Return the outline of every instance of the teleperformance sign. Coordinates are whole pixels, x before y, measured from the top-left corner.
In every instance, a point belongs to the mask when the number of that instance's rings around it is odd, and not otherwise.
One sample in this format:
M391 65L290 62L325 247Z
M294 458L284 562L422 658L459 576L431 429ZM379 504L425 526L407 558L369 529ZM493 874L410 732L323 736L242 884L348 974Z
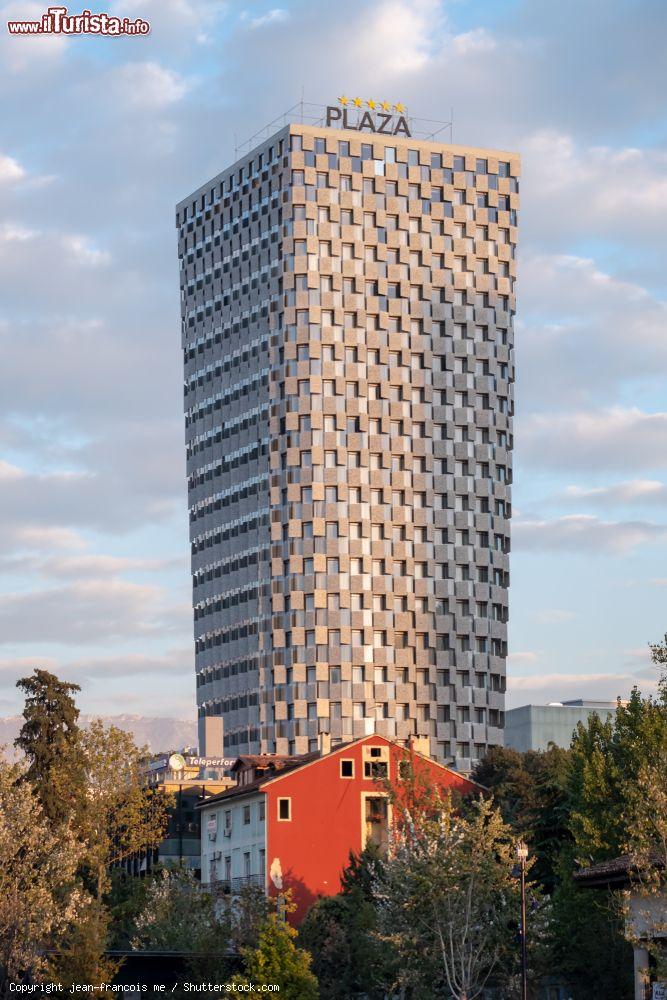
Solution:
M386 101L378 102L371 100L364 101L359 97L351 99L344 96L338 98L339 106L326 106L326 127L337 127L348 130L366 131L384 135L401 135L412 137L405 115L406 107L399 103L393 105Z
M152 761L149 766L150 771L168 769L177 772L188 769L210 768L221 769L230 769L236 761L236 758L193 756L178 754L172 754L169 758L165 757Z

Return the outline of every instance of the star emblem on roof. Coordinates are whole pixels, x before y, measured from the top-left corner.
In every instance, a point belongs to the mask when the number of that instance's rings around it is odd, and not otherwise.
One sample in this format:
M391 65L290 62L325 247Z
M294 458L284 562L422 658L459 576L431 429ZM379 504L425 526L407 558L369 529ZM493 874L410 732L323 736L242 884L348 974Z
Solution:
M394 108L397 113L401 114L405 112L405 107L402 103L398 103L394 105Z
M391 106L390 102L384 101L379 104L383 111L388 112L391 110Z
M353 104L358 108L362 106L363 102L361 98L357 97L356 96L353 100Z
M377 104L373 99L371 99L366 102L369 109L373 110L376 108Z
M339 103L344 106L346 106L349 102L349 98L343 95L338 98Z

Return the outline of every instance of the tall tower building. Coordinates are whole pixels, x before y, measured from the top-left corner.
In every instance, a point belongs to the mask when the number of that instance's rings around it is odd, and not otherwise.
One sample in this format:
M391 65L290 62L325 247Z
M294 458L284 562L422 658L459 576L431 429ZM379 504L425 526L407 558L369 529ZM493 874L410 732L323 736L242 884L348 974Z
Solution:
M203 750L209 753L302 753L316 748L319 733L329 733L333 744L374 731L399 740L426 735L433 756L463 769L503 740L514 370L513 329L519 162L515 154L421 141L405 135L291 124L258 146L178 205L186 434L198 702ZM213 746L216 723L225 741Z

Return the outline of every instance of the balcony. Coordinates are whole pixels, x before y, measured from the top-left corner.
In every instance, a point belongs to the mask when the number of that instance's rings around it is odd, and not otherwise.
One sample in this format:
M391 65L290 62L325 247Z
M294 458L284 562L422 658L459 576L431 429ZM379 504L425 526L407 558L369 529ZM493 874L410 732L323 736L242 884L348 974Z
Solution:
M223 894L234 894L239 892L248 887L254 887L264 889L265 885L265 874L256 874L254 875L239 876L228 879L224 879L216 878L212 885L214 891Z

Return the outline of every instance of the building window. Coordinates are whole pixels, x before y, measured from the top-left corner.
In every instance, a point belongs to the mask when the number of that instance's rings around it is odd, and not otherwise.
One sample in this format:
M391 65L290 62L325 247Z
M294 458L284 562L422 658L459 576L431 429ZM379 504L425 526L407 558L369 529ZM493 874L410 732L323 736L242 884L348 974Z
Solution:
M245 805L243 808L243 825L250 825L250 805Z
M351 759L342 759L340 762L340 778L354 778L354 761Z
M372 746L364 748L364 777L368 779L378 780L387 779L389 775L389 766L388 749L385 747Z
M251 874L251 856L250 852L244 852L244 876L248 878Z
M263 798L259 803L259 820L262 821L265 819L265 801Z
M291 821L291 798L278 798L278 821Z

